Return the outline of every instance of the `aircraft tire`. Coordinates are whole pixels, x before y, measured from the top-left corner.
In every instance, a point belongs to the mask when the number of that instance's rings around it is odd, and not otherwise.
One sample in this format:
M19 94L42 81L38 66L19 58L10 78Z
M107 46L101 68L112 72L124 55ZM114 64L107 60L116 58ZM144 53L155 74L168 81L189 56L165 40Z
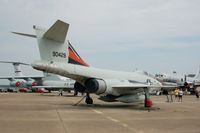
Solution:
M87 97L85 101L87 105L88 104L93 104L93 99L91 97Z

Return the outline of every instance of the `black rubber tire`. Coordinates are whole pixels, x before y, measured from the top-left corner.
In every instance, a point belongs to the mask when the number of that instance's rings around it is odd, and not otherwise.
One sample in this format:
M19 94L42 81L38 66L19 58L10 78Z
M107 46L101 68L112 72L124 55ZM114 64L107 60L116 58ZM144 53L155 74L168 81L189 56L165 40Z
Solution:
M85 101L86 104L93 104L93 99L89 97L87 97Z

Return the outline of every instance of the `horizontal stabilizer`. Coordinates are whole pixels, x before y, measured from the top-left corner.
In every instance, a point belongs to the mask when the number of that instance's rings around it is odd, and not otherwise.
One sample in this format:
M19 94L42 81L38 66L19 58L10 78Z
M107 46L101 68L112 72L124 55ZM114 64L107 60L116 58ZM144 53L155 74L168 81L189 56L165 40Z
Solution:
M48 39L51 40L58 42L64 43L65 41L66 36L68 31L69 25L69 24L59 20L57 20L51 28L45 33L43 37Z
M36 35L29 34L17 32L11 32L18 35L26 36L29 37L36 38Z
M11 61L0 61L0 63L9 63L15 65L21 65L19 64L23 65L27 65L30 66L30 64L25 63L21 62Z

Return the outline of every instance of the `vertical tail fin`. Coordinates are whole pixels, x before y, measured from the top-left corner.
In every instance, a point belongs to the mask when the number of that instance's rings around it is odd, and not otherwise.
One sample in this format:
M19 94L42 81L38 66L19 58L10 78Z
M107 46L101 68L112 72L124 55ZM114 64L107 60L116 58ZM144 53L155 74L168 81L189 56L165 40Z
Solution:
M72 46L69 41L66 41L67 31L68 33L69 24L66 23L59 20L58 20L47 30L46 30L38 26L33 26L34 29L36 33L36 35L29 34L16 32L12 32L12 33L20 35L29 37L36 38L38 42L39 49L41 60L57 62L69 63L82 65L87 67L89 66L78 54ZM47 73L44 73L45 77L49 79L53 79L55 80L60 78L56 75Z
M40 56L42 60L51 61L65 62L68 63L81 65L89 67L87 66L89 66L79 55L70 43L69 41L65 41L69 26L70 25L66 23L59 20L57 21L56 21L54 25L49 28L49 30L45 30L37 26L33 26L36 32L36 35L29 34L16 32L12 32L12 33L24 36L35 38L37 38L40 54Z
M55 22L47 31L37 26L32 27L34 28L36 32L36 36L38 43L40 55L42 60L51 61L61 62L65 62L68 63L68 50L67 52L68 46L68 42L65 41L69 26L70 25L66 23L59 20Z
M8 63L13 64L14 68L14 76L23 76L22 72L20 64L21 65L30 65L22 62L10 61L0 61L0 63Z

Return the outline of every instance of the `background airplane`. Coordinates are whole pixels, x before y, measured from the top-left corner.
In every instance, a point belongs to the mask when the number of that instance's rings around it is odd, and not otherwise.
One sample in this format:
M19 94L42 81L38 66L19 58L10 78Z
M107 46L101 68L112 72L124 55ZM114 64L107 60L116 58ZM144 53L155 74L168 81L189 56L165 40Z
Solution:
M45 92L45 89L49 91L62 89L64 91L68 91L73 90L74 82L73 80L67 78L52 74L46 73L44 71L44 76L24 76L21 69L20 65L23 65L30 66L30 64L20 62L4 61L0 61L0 63L9 63L13 64L14 68L14 76L0 77L0 79L7 79L10 81L9 85L0 85L1 88L11 88L7 90L9 91L13 91L28 92L32 91L35 92ZM15 90L16 89L18 90Z
M20 62L10 61L0 61L0 63L6 63L13 64L14 68L14 76L0 77L0 79L8 79L10 81L9 85L0 85L1 88L7 88L9 92L10 91L16 91L18 90L24 92L30 91L30 88L34 86L37 86L37 82L33 79L30 77L24 76L22 72L20 64L21 65L31 66L30 65L30 64ZM41 78L43 77L39 77L39 78ZM34 77L37 78L38 78L38 77Z
M182 90L187 90L189 92L194 93L195 89L200 86L200 66L198 70L198 71L195 75L193 74L178 75L176 72L173 72L173 74L164 74L166 73L161 74L157 74L155 75L156 79L160 81L162 84L169 85L176 85L178 87L184 89Z
M149 88L153 87L152 83L153 84L160 87L161 84L155 79L149 76L142 74L131 72L123 72L107 70L100 69L79 65L68 63L68 57L67 59L68 52L66 49L68 48L69 42L65 41L69 25L69 24L63 22L59 20L50 28L46 31L34 25L35 32L36 30L36 35L22 34L21 35L37 38L42 61L39 61L32 64L33 68L39 70L56 74L70 78L76 80L74 87L75 90L82 93L87 93L85 102L88 104L92 104L94 102L90 96L91 92L101 96L99 99L110 102L117 101L128 103L142 101L140 100L145 100L144 102L146 107L152 107L152 102L149 97Z

